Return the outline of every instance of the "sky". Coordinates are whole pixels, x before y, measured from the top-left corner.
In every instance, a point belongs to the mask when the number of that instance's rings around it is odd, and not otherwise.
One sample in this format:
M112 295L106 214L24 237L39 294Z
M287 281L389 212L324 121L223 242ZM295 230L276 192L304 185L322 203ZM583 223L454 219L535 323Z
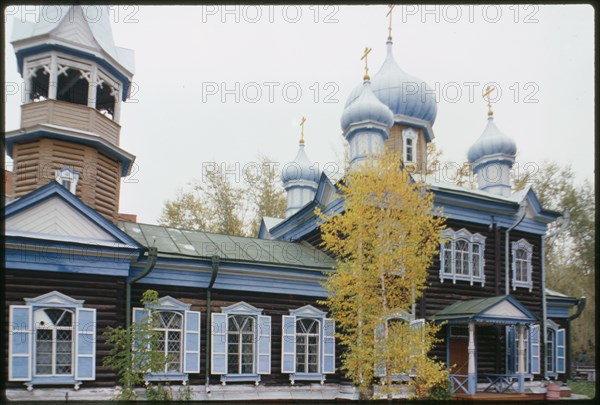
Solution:
M123 106L121 116L121 147L137 157L132 173L121 181L120 212L138 214L138 222L157 223L164 203L195 180L202 181L203 170L213 163L231 166L227 174L233 182L242 180L242 171L264 154L283 166L297 155L301 116L307 117L304 131L307 155L321 167L331 170L343 161L344 141L339 121L348 95L363 80L364 62L360 60L365 47L370 47L369 74L375 75L385 58L388 29L387 6L112 6L110 15L116 45L135 50L135 70L131 97ZM499 129L517 142L519 171L535 173L545 159L572 166L578 181L594 178L594 9L588 5L451 6L401 6L392 11L393 56L404 71L425 81L436 94L438 111L433 130L444 161L464 163L469 146L477 140L486 125L487 107L481 93L489 83L496 88L492 100L495 122ZM10 41L14 18L33 19L32 10L19 7L5 10L6 32L5 79L7 86L22 83ZM6 130L19 128L22 93L6 92Z

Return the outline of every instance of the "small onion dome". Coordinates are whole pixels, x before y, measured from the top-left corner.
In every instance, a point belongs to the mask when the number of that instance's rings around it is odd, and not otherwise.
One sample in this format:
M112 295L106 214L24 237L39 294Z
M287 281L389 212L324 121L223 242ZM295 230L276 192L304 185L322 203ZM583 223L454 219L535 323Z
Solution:
M515 157L517 149L515 141L502 133L496 126L491 115L490 116L486 127L482 134L474 144L470 148L467 156L470 163L473 163L486 156L500 154L509 155Z
M394 119L393 115L389 108L376 97L371 88L371 81L365 80L360 88L360 92L355 100L345 108L341 118L341 126L344 133L350 126L350 125L369 121L377 123L389 128L393 125Z
M427 121L432 125L435 120L437 112L437 106L434 94L426 83L420 79L408 74L401 69L393 57L392 48L392 41L387 40L387 57L379 71L372 77L372 90L379 100L385 104L392 111L394 115L402 115ZM350 105L358 96L360 90L357 86L350 94L346 102L346 106Z
M281 178L285 188L288 183L296 181L305 181L318 183L320 176L320 174L316 166L310 161L305 152L303 143L301 141L298 152L294 160L283 167Z

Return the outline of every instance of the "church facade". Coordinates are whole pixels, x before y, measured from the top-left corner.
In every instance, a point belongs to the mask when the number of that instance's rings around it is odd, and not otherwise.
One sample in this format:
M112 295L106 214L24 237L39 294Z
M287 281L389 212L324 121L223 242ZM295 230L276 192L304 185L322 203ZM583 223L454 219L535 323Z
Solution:
M86 22L82 6L62 6L63 19L41 23L17 22L12 41L28 96L21 109L21 128L6 133L6 151L15 163L9 199L5 206L5 301L7 398L12 399L110 399L114 394L118 378L102 364L109 351L104 331L138 321L145 315L139 299L148 288L159 292L161 347L170 360L163 371L147 376L147 380L190 386L193 399L357 399L357 393L340 369L340 348L335 339L335 320L319 302L327 296L321 283L328 272L335 271L335 260L323 252L315 207L327 213L344 213L344 201L337 185L340 179L315 171L301 140L293 169L281 174L288 200L285 218L264 218L257 238L245 238L142 224L118 213L120 179L128 174L136 157L120 147L120 104L127 99L134 72L133 51L115 46L108 16L93 24ZM580 313L585 301L545 289L544 242L549 227L561 214L544 209L530 188L513 193L508 175L516 154L516 143L497 128L491 109L484 132L467 153L478 182L477 189L468 189L427 176L427 144L433 141L437 104L423 81L405 73L394 60L391 36L387 57L378 73L359 84L350 94L341 117L342 131L350 147L350 171L385 148L401 153L404 167L413 166L415 177L430 186L436 204L448 219L439 255L428 273L428 287L404 321L443 321L443 342L431 353L451 366L451 381L454 392L474 393L491 383L524 393L527 386L547 378L562 378L567 370L570 309L577 304ZM422 94L404 95L405 83L419 83Z

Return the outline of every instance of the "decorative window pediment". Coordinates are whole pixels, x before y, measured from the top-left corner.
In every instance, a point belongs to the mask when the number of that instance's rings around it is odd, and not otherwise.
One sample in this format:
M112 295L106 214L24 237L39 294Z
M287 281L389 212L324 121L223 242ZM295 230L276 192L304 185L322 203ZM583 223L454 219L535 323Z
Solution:
M73 308L82 307L85 301L83 300L77 300L70 297L57 291L52 291L52 292L33 298L25 298L24 301L29 305L37 307L45 306L54 307L60 307Z
M440 251L440 280L442 283L447 279L452 280L453 284L458 280L462 280L469 281L472 286L474 282L479 282L483 286L485 282L484 263L485 237L477 233L473 234L467 230L463 228L457 231L448 228L441 232L441 237L442 241Z
M327 313L322 311L315 307L311 305L307 305L300 308L293 310L289 311L291 316L301 317L322 318L326 317Z
M225 313L245 314L250 315L258 315L262 313L262 309L259 309L245 302L242 301L227 307L222 307L222 312Z
M150 307L157 310L165 310L184 311L189 310L192 304L186 304L176 299L169 296L166 296L159 299L157 305Z
M512 250L512 279L513 291L518 287L528 288L531 293L533 287L532 274L532 260L533 246L524 239L520 239L520 240L511 244Z

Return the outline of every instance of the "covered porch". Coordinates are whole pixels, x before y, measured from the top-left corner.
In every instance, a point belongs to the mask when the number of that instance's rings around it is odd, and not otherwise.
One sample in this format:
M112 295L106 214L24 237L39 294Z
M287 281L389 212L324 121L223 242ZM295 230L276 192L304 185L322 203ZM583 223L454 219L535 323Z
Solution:
M525 378L540 368L539 333L538 317L532 313L515 298L509 295L478 299L458 301L441 310L430 318L437 323L447 322L446 361L450 376L453 392L472 395L476 393L478 381L485 382L484 392L505 393L509 391L525 393ZM501 362L501 373L479 372L477 362L477 330L493 325L502 325L512 327L505 329L515 334L507 333L507 341L514 344L514 367L508 367L509 360ZM496 351L502 351L501 341L496 341Z

